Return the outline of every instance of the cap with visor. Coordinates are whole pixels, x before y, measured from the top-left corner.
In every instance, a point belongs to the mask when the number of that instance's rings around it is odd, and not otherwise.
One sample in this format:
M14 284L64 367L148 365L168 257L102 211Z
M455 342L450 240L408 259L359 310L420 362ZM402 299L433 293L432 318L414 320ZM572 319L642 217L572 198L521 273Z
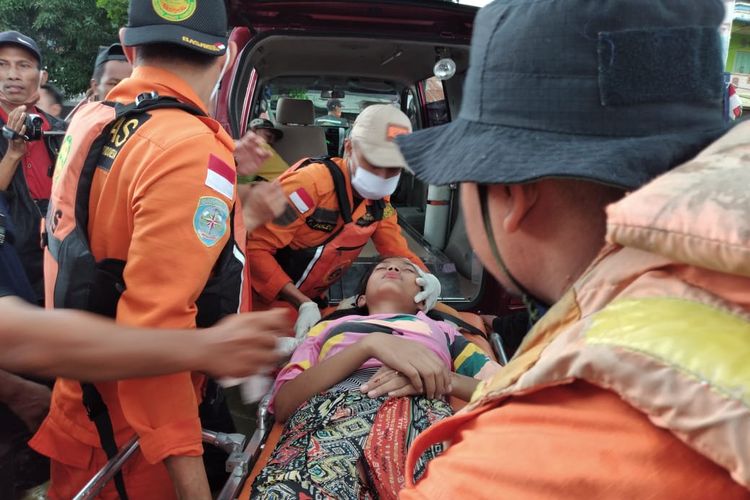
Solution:
M128 15L128 23L124 30L123 41L126 46L134 46L159 43L166 43L180 45L205 54L219 56L225 53L228 41L227 34L227 15L224 0L130 0Z
M109 46L101 47L97 55L95 62L95 68L100 66L105 63L111 61L128 61L125 55L121 44L116 43Z
M254 131L260 129L270 130L278 141L283 137L283 131L275 127L271 121L263 118L256 118L249 122L250 130Z
M16 31L5 31L0 33L0 46L7 45L15 45L31 53L37 60L41 67L42 61L41 52L36 42L30 37Z
M394 141L396 137L412 133L412 126L408 117L399 109L389 104L376 104L369 106L358 115L351 130L350 138L359 153L373 166L384 168L407 168L407 163Z

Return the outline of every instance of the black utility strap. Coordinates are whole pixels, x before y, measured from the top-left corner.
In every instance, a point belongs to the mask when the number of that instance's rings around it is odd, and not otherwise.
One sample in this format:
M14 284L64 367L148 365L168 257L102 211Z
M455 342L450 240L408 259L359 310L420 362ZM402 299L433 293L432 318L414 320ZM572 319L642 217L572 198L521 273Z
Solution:
M340 212L345 224L352 223L352 211L347 188L345 177L336 163L332 161L330 157L319 157L315 158L309 158L297 168L302 168L315 163L323 163L327 168L332 178L337 197Z
M117 455L118 450L114 436L114 432L108 409L96 387L91 383L81 382L82 394L83 403L89 418L94 424L100 439L100 442L108 458L111 459ZM121 470L119 470L114 477L115 486L119 495L122 500L128 500L127 494Z
M347 188L345 178L339 167L334 162L328 158L325 158L321 160L325 164L331 175L333 180L338 202L340 212L345 224L352 223L352 212Z
M451 314L434 309L429 312L428 316L434 319L448 321L454 323L460 328L465 330L472 334L477 335L489 340L487 334L483 331L463 320Z

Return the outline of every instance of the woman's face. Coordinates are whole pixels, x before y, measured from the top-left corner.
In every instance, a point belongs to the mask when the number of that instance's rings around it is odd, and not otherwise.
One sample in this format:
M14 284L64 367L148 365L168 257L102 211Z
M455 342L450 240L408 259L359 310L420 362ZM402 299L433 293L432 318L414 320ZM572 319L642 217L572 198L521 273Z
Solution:
M385 302L401 310L396 312L416 312L421 308L414 301L414 297L422 289L415 283L418 275L416 266L405 258L396 257L385 259L377 264L367 282L365 293L365 300L370 310Z

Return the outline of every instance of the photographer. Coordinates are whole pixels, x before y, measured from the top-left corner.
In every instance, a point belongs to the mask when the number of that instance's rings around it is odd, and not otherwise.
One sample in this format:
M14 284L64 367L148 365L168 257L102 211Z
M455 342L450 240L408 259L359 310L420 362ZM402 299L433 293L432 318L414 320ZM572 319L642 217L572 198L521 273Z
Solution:
M45 216L51 191L53 166L61 137L45 134L51 131L64 130L65 123L46 114L35 106L39 98L40 85L46 83L46 72L42 71L40 50L33 39L14 31L0 32L0 125L4 129L0 141L0 194L8 204L11 218L16 230L14 245L36 294L36 301L41 304L43 300L42 265L42 254L39 235L40 221Z

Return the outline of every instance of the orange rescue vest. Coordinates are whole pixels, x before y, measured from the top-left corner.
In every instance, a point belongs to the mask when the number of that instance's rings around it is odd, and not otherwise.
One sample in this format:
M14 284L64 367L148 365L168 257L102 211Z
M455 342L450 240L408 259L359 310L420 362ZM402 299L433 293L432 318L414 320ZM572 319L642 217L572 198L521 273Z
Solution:
M280 176L281 179L298 169L314 163L324 163L333 179L339 208L339 212L344 224L321 244L315 247L296 249L286 247L277 251L275 255L276 260L300 291L308 297L315 298L322 296L331 285L340 279L344 273L354 262L377 228L384 215L385 203L382 199L368 204L365 216L357 221L352 221L352 211L345 178L339 167L329 157L303 159ZM366 199L361 203L367 203Z

